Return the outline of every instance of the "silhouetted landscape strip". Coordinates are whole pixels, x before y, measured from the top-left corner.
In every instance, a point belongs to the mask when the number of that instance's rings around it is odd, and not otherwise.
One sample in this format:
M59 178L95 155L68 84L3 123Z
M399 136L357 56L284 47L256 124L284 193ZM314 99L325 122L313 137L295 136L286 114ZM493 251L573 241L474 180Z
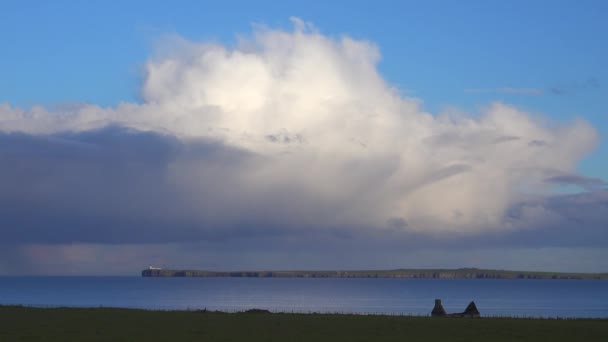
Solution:
M236 277L285 278L394 278L447 279L592 279L603 280L608 279L608 273L575 273L499 270L471 268L449 269L406 269L384 270L354 270L332 271L227 271L188 270L172 269L149 268L141 272L142 277Z

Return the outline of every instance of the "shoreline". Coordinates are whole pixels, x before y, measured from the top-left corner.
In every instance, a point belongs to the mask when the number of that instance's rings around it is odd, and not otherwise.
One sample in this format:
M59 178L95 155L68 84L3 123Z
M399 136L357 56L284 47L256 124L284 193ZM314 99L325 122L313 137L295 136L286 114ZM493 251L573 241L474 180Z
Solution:
M360 312L319 312L313 311L307 312L301 311L276 311L265 309L253 308L242 310L229 311L215 310L209 310L205 308L177 309L159 309L112 306L76 306L54 305L34 305L12 304L0 304L0 310L7 309L60 310L115 310L120 311L174 313L196 313L220 315L270 315L335 316L378 317L426 318L434 320L476 320L480 319L501 320L517 320L580 321L604 321L608 322L608 317L566 317L538 316L520 316L498 315L482 315L479 317L451 316L441 317L432 317L430 312L427 314L415 314Z

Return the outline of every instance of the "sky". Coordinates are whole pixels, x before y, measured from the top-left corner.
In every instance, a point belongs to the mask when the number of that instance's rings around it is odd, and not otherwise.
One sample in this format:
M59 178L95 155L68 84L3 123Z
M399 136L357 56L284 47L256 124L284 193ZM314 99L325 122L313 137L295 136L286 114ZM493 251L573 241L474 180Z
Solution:
M608 32L605 1L373 1L326 2L216 1L65 1L43 2L7 0L0 3L0 41L4 42L0 59L0 275L134 275L147 266L220 270L304 269L364 269L470 267L530 270L608 272L608 92L608 46L601 40Z

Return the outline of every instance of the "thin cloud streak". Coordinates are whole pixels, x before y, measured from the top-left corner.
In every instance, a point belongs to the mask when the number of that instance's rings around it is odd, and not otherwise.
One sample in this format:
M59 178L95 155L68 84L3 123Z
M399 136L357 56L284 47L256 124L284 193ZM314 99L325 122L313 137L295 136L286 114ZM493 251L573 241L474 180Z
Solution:
M559 86L551 87L549 90L552 94L557 95L567 95L584 91L592 90L600 88L600 82L595 78L590 78L583 82Z
M583 82L576 83L559 86L555 86L547 88L533 88L511 87L483 88L468 88L464 90L467 93L488 93L501 94L524 95L538 96L547 94L559 96L597 89L600 88L600 82L595 78L590 78Z
M557 184L567 186L572 186L570 185L578 186L587 190L591 191L596 190L600 190L608 187L608 183L603 180L599 178L587 177L579 175L573 174L561 174L546 178L545 181L549 183Z
M546 89L534 88L525 88L503 87L498 88L471 88L465 89L465 92L470 93L492 93L505 94L528 95L542 95L546 93Z

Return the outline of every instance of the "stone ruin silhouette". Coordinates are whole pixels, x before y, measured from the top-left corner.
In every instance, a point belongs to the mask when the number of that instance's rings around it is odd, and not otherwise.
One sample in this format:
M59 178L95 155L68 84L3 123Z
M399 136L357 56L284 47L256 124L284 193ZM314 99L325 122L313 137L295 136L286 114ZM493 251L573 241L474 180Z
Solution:
M435 299L435 304L431 314L432 317L443 317L447 316L447 313L443 307L441 301L441 299Z
M435 299L435 304L431 314L432 317L458 317L479 318L480 314L474 302L475 301L471 301L466 308L464 312L448 314L443 307L440 299Z

